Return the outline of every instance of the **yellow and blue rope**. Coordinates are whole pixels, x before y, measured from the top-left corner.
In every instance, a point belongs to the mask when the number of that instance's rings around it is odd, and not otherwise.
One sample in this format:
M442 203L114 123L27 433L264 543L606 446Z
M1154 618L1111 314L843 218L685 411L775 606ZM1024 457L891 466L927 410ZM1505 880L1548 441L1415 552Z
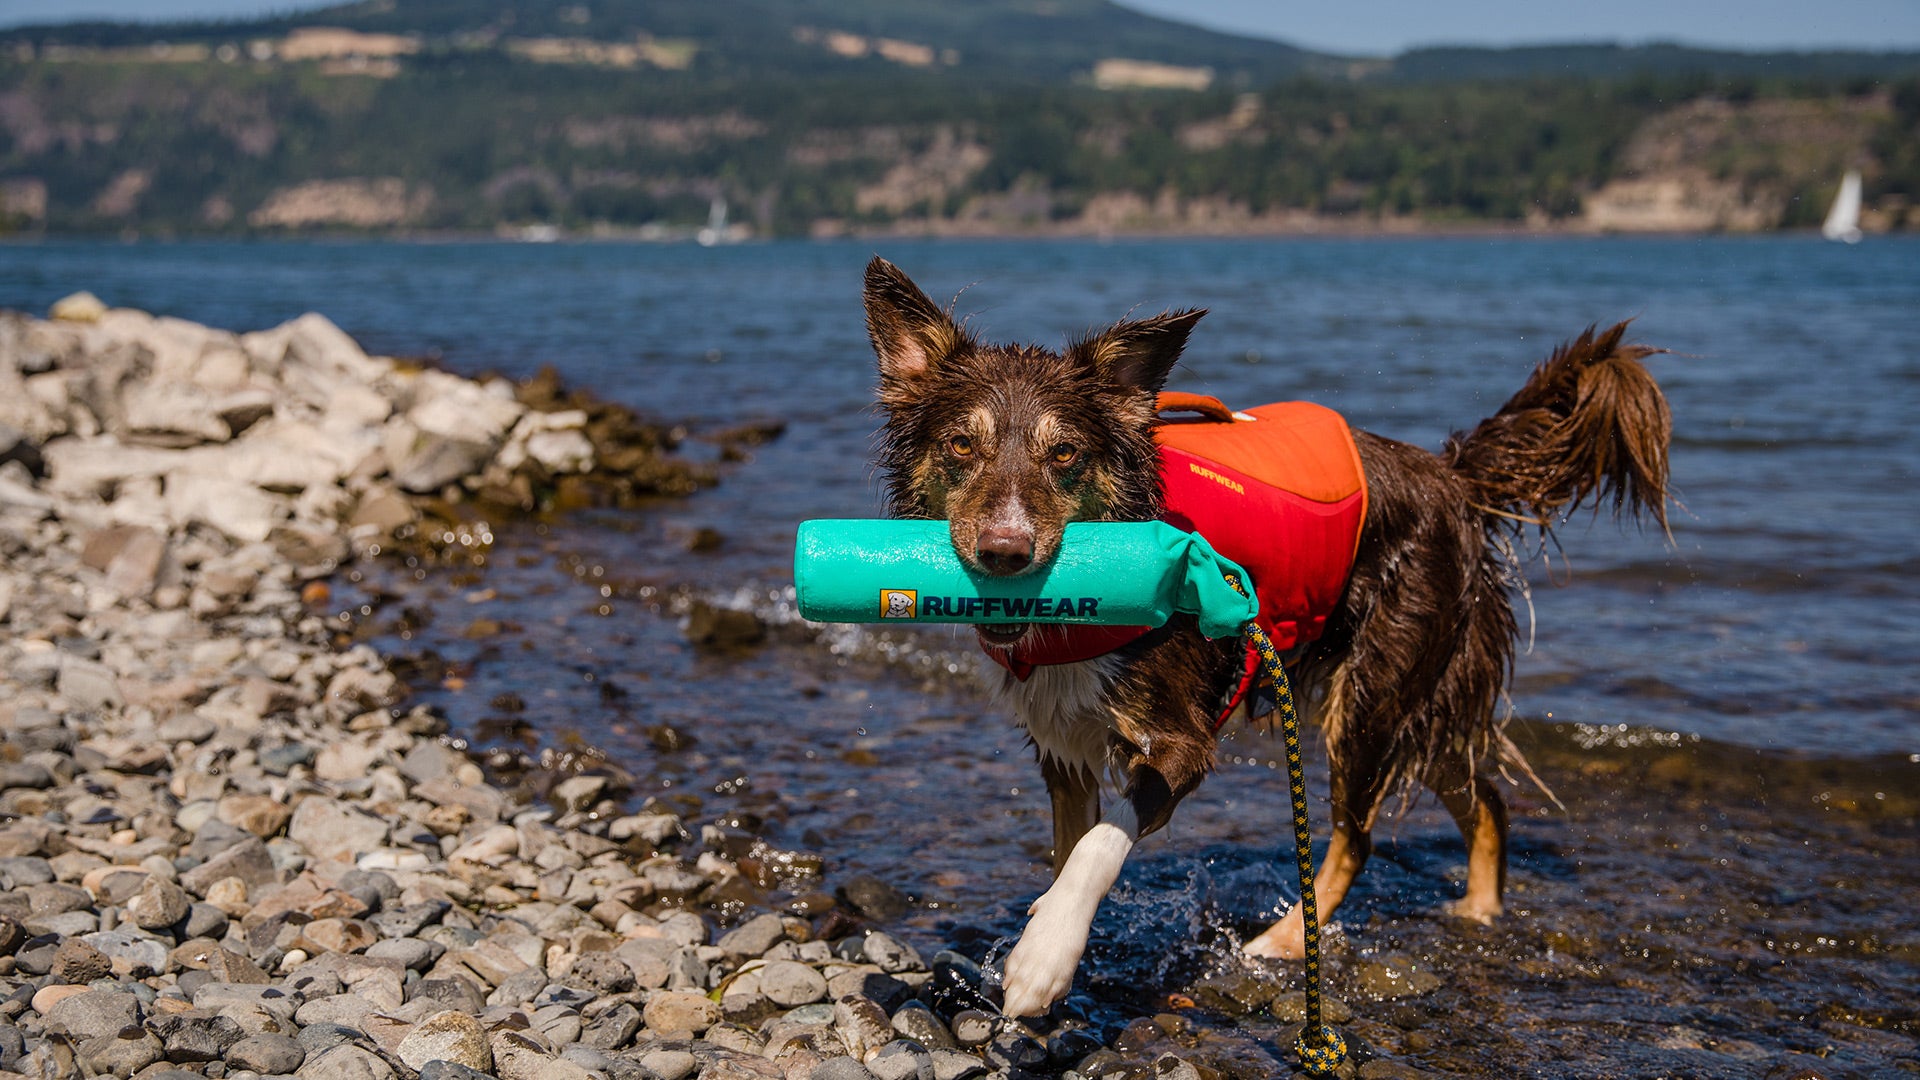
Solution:
M1306 1072L1315 1075L1332 1075L1346 1057L1346 1046L1337 1029L1323 1022L1320 962L1320 933L1314 889L1312 854L1299 719L1281 657L1267 633L1255 623L1249 621L1243 633L1255 649L1273 686L1285 744L1304 930L1306 1021L1293 1048ZM1227 582L1245 595L1245 588L1236 575L1226 574Z

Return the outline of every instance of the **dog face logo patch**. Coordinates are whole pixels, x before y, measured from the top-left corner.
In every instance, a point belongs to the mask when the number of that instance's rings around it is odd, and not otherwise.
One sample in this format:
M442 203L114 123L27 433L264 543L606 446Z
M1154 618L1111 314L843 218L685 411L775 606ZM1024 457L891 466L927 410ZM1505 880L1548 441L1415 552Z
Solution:
M893 589L882 589L880 595L880 618L885 619L912 619L917 617L917 590Z

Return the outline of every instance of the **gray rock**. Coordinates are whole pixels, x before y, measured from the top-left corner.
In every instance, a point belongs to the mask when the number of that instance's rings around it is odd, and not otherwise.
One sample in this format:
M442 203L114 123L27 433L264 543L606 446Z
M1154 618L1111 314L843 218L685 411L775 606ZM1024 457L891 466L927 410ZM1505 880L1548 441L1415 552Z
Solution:
M192 998L195 1008L215 1012L224 1012L234 1007L248 1007L262 1011L284 1025L292 1025L298 1009L302 1007L299 1001L280 988L267 985L223 982L209 982L198 988Z
M66 1034L77 1040L81 1040L112 1035L127 1027L139 1024L142 1012L139 999L131 992L114 989L95 989L68 997L50 1007L45 1018L47 1031Z
M443 978L428 978L422 979L408 988L409 1000L425 1000L438 1002L447 1008L476 1015L486 1009L486 997L467 977L450 976Z
M911 1041L902 1039L889 1042L870 1055L865 1062L866 1068L879 1080L935 1080L932 1056L926 1048Z
M77 708L92 711L121 708L124 700L117 675L104 664L69 654L62 656L57 679L57 691Z
M264 842L249 834L246 838L213 856L180 876L180 885L195 895L204 897L211 884L229 877L237 877L251 889L279 882L279 873Z
M397 959L409 969L426 972L445 950L444 946L437 943L414 938L380 940L365 950L365 955L374 958Z
M229 923L229 918L225 912L211 904L203 902L194 902L189 905L187 918L179 931L181 938L190 940L198 938L219 939L224 937Z
M419 1070L419 1080L494 1080L489 1074L454 1062L438 1060L429 1062Z
M169 967L169 948L160 940L123 930L114 930L87 934L79 940L95 949L109 960L115 973L146 977L159 974Z
M391 1080L395 1075L394 1070L376 1054L353 1044L340 1044L307 1058L295 1074L303 1080Z
M270 1075L292 1073L301 1066L307 1055L307 1049L288 1035L267 1033L252 1036L236 1042L228 1051L226 1060L229 1065Z
M164 1013L154 1014L147 1025L163 1042L165 1060L177 1064L183 1064L223 1060L227 1049L245 1037L245 1032L238 1023L227 1017L214 1014Z
M140 1027L126 1027L113 1034L83 1040L76 1049L79 1060L95 1074L106 1074L118 1077L129 1077L162 1059L163 1047L160 1039Z
M671 1049L657 1049L640 1054L639 1063L662 1080L684 1080L694 1074L698 1067L698 1062L693 1054L683 1050Z
M886 1012L875 1002L861 995L854 994L841 997L833 1006L835 1031L854 1058L863 1060L869 1052L891 1041L895 1036Z
M577 958L564 980L567 985L584 987L603 994L623 993L634 989L636 984L635 973L630 966L610 952L585 952Z
M815 1065L808 1075L808 1080L875 1080L874 1074L853 1057L844 1056L828 1057Z
M390 826L386 820L347 804L323 797L308 797L296 808L287 830L288 838L301 845L314 857L352 863L360 853L384 846Z
M483 1072L493 1070L494 1059L486 1031L475 1018L464 1013L448 1010L436 1014L421 1022L399 1045L397 1052L400 1059L412 1068L420 1069L428 1062L436 1060L452 1061Z
M98 931L100 922L99 917L87 911L71 911L58 914L32 917L23 922L23 927L33 934L52 934L63 938L80 936Z
M919 953L909 945L883 932L873 932L866 937L863 950L866 960L879 966L881 970L890 974L926 970Z
M935 1080L969 1080L987 1075L992 1070L980 1059L959 1050L936 1049L931 1051Z
M599 1013L585 1023L579 1037L579 1041L596 1049L608 1051L619 1049L630 1042L641 1027L643 1020L641 1013L635 1006L623 1002Z
M723 935L717 940L716 945L730 955L740 957L760 957L777 943L786 940L788 936L783 919L777 914L768 913L760 915Z
M54 877L51 865L47 859L36 856L16 856L0 858L0 889L13 890L53 881Z
M771 961L760 972L760 992L775 1004L784 1008L794 1008L823 1000L827 995L827 982L821 974L806 965L791 961Z
M316 1055L338 1045L355 1042L366 1037L358 1028L331 1023L321 1022L302 1027L295 1038L309 1055Z
M141 892L126 903L126 911L136 925L143 929L157 931L169 928L186 919L190 904L186 892L179 886L156 875L149 875Z

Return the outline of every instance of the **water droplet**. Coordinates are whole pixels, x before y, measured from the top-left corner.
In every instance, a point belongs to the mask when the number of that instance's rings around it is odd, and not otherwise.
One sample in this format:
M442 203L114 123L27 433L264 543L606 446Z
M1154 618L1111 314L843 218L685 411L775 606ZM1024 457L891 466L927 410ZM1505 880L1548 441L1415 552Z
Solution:
M856 727L856 735L861 736L866 736L868 733L866 727Z

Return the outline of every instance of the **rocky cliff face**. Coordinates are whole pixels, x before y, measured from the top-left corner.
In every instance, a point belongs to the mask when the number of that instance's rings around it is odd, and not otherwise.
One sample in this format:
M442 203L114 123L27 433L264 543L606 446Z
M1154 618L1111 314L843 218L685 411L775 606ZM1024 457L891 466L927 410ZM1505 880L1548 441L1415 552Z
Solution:
M1619 176L1586 197L1583 224L1588 229L1606 232L1692 231L1754 232L1817 220L1827 207L1799 208L1792 203L1795 191L1833 191L1847 168L1873 169L1868 149L1875 129L1890 118L1890 105L1884 97L1769 100L1741 103L1706 98L1660 114L1642 125L1625 149ZM1899 223L1883 213L1874 218L1882 229Z

